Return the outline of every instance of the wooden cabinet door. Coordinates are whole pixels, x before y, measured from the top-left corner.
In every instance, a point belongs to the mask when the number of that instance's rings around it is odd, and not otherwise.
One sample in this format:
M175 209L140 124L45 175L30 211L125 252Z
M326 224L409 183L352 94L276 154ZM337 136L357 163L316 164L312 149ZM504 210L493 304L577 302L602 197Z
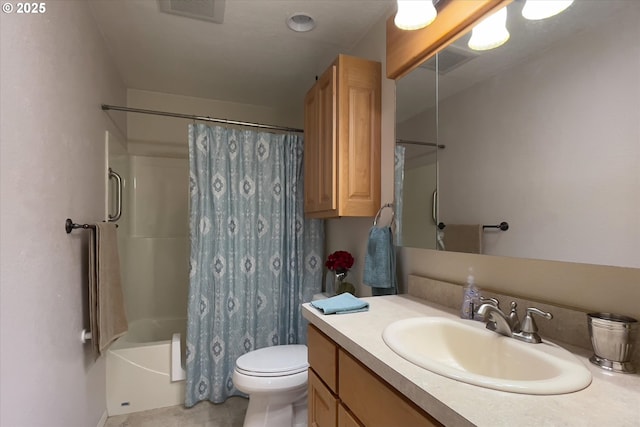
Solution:
M337 427L337 422L338 400L322 382L312 369L309 369L308 374L308 425L311 427Z
M304 176L305 180L304 195L304 212L313 212L317 210L319 194L319 185L320 173L318 159L320 153L319 142L318 103L318 86L316 83L308 92L305 97L304 106L304 127L305 131L304 138Z
M338 209L341 216L374 216L380 207L380 176L381 168L380 161L381 119L381 63L344 55L338 57L338 135L338 184L339 204Z
M365 427L339 402L338 409L338 427Z
M314 326L309 324L307 330L308 362L315 372L333 393L338 394L338 347L333 341Z
M398 392L376 376L354 358L343 350L339 350L339 382L340 398L342 402L358 419L364 425L368 427L427 427L442 426L439 422L410 402Z
M305 213L313 217L333 217L338 216L337 189L336 129L336 65L327 69L307 95L305 100Z

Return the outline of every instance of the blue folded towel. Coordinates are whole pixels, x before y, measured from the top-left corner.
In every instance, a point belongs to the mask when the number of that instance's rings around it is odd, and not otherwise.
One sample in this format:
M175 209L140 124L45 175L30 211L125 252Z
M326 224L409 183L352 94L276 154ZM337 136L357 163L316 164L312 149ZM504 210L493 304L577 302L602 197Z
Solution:
M325 314L343 314L366 311L370 308L368 303L356 297L349 293L343 293L333 297L321 300L312 301L310 304L314 307L320 310Z
M396 262L392 231L390 227L379 228L374 226L370 229L364 266L363 279L364 284L372 287L372 293L374 296L385 295L392 295L397 293Z

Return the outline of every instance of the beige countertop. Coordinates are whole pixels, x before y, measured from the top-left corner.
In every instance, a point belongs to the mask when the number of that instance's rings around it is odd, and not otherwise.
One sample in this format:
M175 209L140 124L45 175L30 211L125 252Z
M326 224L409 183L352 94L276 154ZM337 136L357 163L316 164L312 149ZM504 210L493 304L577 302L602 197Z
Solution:
M480 387L453 380L419 367L397 355L383 341L382 332L386 326L397 320L422 316L459 317L452 310L408 295L362 298L370 303L370 311L340 315L324 315L307 303L303 305L303 316L350 353L403 394L441 422L448 426L592 426L640 426L640 375L610 373L595 366L588 361L590 351L555 342L570 351L591 371L593 378L591 385L583 390L568 394L544 396L510 393Z

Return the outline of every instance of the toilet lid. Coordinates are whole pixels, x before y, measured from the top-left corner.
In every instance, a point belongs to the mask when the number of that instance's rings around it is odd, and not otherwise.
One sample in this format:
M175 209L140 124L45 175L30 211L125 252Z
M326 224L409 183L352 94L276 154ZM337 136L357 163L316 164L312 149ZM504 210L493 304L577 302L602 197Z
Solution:
M279 345L277 346L267 347L252 351L241 356L236 360L236 369L243 374L254 376L280 376L296 374L307 370L308 366L306 345Z

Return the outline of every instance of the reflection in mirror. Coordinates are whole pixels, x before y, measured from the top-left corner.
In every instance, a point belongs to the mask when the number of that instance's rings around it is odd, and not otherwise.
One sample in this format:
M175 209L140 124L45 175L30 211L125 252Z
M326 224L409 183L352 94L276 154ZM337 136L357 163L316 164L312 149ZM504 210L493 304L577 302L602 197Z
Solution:
M402 162L404 170L396 170L396 203L399 217L397 235L398 244L402 246L430 249L436 249L437 225L437 205L436 201L437 179L437 118L436 109L437 103L436 92L437 76L435 72L437 60L434 58L397 82L396 89L397 104L396 109L396 166ZM404 156L402 161L397 158Z
M439 212L438 220L446 224L496 224L506 220L510 226L508 231L484 230L481 247L484 254L632 267L640 267L640 106L640 2L621 0L605 1L578 1L561 14L537 22L522 19L522 2L513 2L508 8L507 26L512 36L506 44L494 50L475 52L467 48L468 34L439 54L440 65L454 63L448 70L441 66L438 75L438 103L433 100L435 87L414 89L409 87L420 79L434 81L435 72L420 67L397 83L397 134L399 138L435 142L447 147L437 153ZM422 109L403 94L422 95ZM422 132L408 134L411 125L421 124ZM409 195L404 196L405 215L411 202ZM404 224L403 236L412 234L408 224ZM454 64L461 55L465 62L460 65ZM425 246L404 241L405 246Z

